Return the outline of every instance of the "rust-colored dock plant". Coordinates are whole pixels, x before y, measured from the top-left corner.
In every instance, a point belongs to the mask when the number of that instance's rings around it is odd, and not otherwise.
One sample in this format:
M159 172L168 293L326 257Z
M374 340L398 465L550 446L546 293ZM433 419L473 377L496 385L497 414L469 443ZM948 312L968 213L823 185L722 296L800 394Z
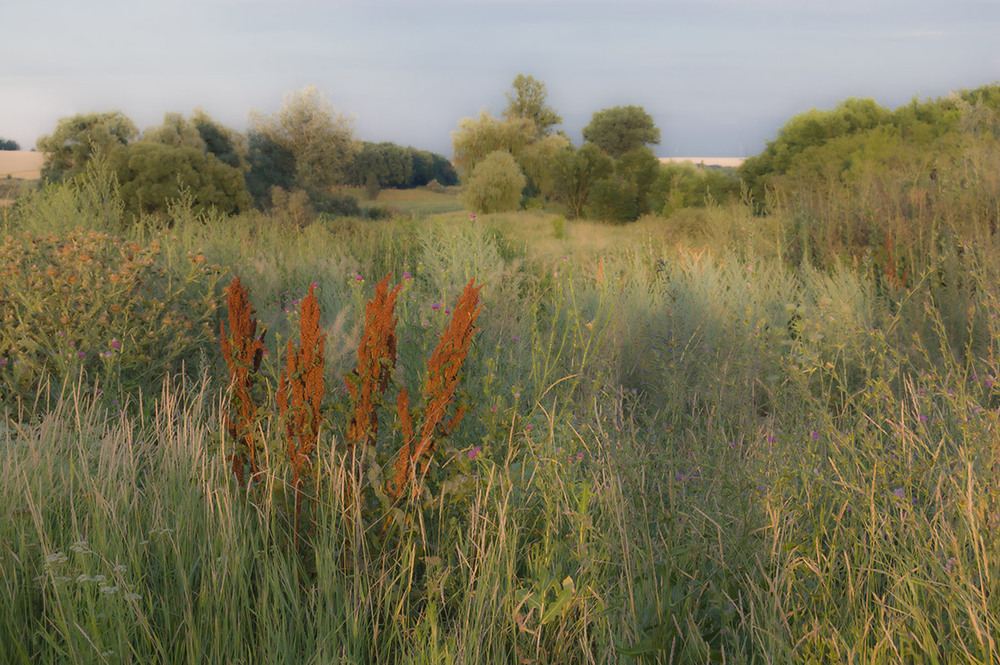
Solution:
M295 533L299 534L299 518L302 506L302 486L312 469L312 454L316 444L323 418L321 406L325 392L324 373L325 363L324 352L325 334L320 334L319 307L312 285L308 295L302 299L300 306L300 344L297 350L289 339L287 350L287 367L281 373L276 397L286 436L286 451L292 471L292 485L295 495Z
M390 290L388 276L376 286L375 296L366 304L364 331L358 349L358 364L355 370L345 377L352 405L347 437L348 451L353 453L359 445L366 446L374 442L378 429L377 400L386 391L396 360L396 324L395 307L401 284Z
M465 412L460 405L449 418L449 410L454 401L461 371L467 356L470 342L477 329L474 325L481 311L479 293L482 287L475 287L473 278L466 286L456 305L453 317L428 362L428 372L424 389L426 404L423 424L418 438L415 434L409 414L409 401L404 390L400 393L398 404L399 416L406 438L394 467L394 476L390 490L394 499L399 499L407 485L414 480L418 465L420 475L425 474L430 464L437 441L449 435L460 422Z
M230 374L231 404L230 412L224 416L225 429L236 444L236 449L229 457L234 475L241 486L246 482L246 465L250 470L250 480L258 478L265 468L257 435L257 407L253 395L253 388L265 348L264 343L265 329L257 336L257 322L249 298L249 290L241 284L239 277L235 277L226 289L228 310L229 332L227 337L225 322L220 322L221 348Z

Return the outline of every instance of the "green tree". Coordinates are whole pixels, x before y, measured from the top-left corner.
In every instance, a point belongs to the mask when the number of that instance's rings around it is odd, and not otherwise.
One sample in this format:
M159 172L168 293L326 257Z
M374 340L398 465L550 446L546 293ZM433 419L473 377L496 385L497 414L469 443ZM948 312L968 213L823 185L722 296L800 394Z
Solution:
M483 111L476 119L464 118L459 121L459 129L452 132L454 162L468 173L473 171L481 160L491 153L500 150L507 152L518 162L525 149L536 137L535 126L531 120L519 117L495 118Z
M413 161L413 178L410 186L418 187L427 185L432 181L436 181L443 186L457 185L459 181L457 173L449 160L442 155L422 150L414 150L412 157Z
M553 198L567 206L570 216L574 218L582 217L590 196L594 183L610 175L613 171L613 160L601 151L596 145L588 143L577 149L570 145L564 147L553 155L550 165L550 193Z
M870 99L853 98L842 101L833 110L822 110L812 109L791 118L779 131L776 139L768 142L763 152L745 161L739 170L759 211L763 209L767 189L772 179L788 172L797 156L810 149L818 147L838 138L865 132L879 126L893 124L893 114Z
M257 207L264 209L272 207L272 189L276 188L290 190L295 184L296 163L294 154L289 148L273 139L270 135L251 131L248 138L250 168L246 175L247 188Z
M245 171L249 169L247 140L244 135L213 120L201 108L194 110L191 120L205 144L206 151L214 155L225 164Z
M195 210L200 212L212 209L219 213L230 214L249 208L252 202L247 192L242 171L223 163L211 154L191 146L172 146L154 141L143 141L135 143L126 149L117 152L111 162L121 183L120 190L127 211L135 215L167 213L170 203L189 196Z
M547 105L547 94L545 84L529 75L518 74L513 81L511 91L505 94L509 103L503 113L503 118L520 118L532 121L539 136L552 134L555 126L562 123L562 119L552 108Z
M402 147L390 142L375 143L365 142L361 150L348 170L347 181L350 185L368 187L372 177L376 178L380 187L405 188L424 186L434 179L445 185L457 184L457 176L449 161L440 155L408 147Z
M649 148L643 146L622 155L619 159L615 160L612 174L594 183L591 204L592 214L599 219L620 223L634 221L641 215L649 211L649 194L658 173L660 165L658 160Z
M660 131L655 125L653 118L640 106L629 106L620 106L595 112L589 124L582 130L584 140L595 144L613 158L617 158L629 152L651 144L660 144Z
M360 143L354 139L352 122L338 111L314 86L287 94L280 110L271 116L253 112L250 117L250 134L264 137L293 156L295 184L300 188L325 192L333 186L344 183L347 169L361 149Z
M487 155L479 162L466 182L463 197L465 204L477 213L492 213L513 210L519 206L522 191L526 183L525 177L517 163L509 152L498 150Z
M82 172L91 158L101 152L109 153L127 146L138 134L138 130L131 120L118 110L110 112L81 114L60 120L53 134L39 138L36 143L38 150L48 154L42 169L42 176L45 181L56 182L67 180Z
M181 113L167 112L164 116L163 124L155 127L148 128L142 133L141 140L159 143L172 147L191 147L203 152L207 151L206 145L198 130L192 122L185 119Z
M19 151L20 147L17 141L6 139L0 137L0 151Z
M679 209L691 207L705 207L709 201L720 203L737 199L741 194L741 182L734 168L710 168L689 163L675 163L661 166L651 187L649 195L651 211L667 217Z

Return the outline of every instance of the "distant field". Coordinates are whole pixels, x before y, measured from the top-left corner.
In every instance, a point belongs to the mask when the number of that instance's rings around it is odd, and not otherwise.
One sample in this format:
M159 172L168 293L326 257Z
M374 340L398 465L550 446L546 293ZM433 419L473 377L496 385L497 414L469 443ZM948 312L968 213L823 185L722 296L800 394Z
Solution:
M45 157L45 153L25 151L0 151L0 179L9 177L21 179L39 179L42 165Z
M363 208L382 207L388 207L398 214L407 214L417 217L453 212L464 209L464 205L459 202L452 189L444 193L435 192L422 188L413 189L388 189L382 190L374 201L365 200L363 189L352 190L352 194L358 197Z
M665 158L660 158L660 162L664 164L686 162L712 167L722 167L735 168L740 166L745 160L744 158L732 157L669 157Z

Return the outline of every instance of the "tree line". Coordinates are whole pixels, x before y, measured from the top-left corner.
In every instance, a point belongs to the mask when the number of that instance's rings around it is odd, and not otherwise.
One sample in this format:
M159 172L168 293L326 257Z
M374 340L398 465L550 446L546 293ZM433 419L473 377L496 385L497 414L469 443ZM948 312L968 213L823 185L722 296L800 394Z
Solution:
M559 127L563 119L548 103L545 83L519 73L506 96L507 104L498 118L482 111L476 118L462 118L452 133L453 161L430 152L387 142L361 142L354 138L351 123L313 87L290 93L274 114L252 113L245 134L223 126L198 109L190 117L167 112L161 125L141 131L120 111L84 114L62 119L52 134L38 140L37 147L48 154L42 175L46 183L74 179L97 157L117 176L128 211L136 215L161 213L182 194L197 208L229 214L255 208L360 215L357 199L343 194L342 186L363 187L371 198L381 189L462 184L463 201L474 211L489 213L543 205L569 215L625 223L648 213L665 217L680 209L742 199L750 201L759 215L793 199L800 210L822 205L816 194L869 177L878 163L923 192L943 164L973 137L1000 136L1000 83L888 110L869 99L847 99L831 110L811 110L790 119L759 155L749 159L737 170L661 164L650 148L661 141L661 131L642 106L626 105L596 111L582 133L583 143L577 147ZM16 142L3 140L0 145L17 147Z
M341 186L374 182L380 187L416 187L435 181L443 185L455 184L458 178L446 157L389 143L367 144L354 138L352 124L314 86L287 94L280 109L272 114L251 112L246 134L226 127L198 108L189 118L179 113L165 113L163 124L140 131L121 111L80 114L60 120L54 132L37 140L37 148L48 154L41 174L47 183L70 182L97 160L116 175L127 212L137 216L164 213L174 201L184 196L196 211L212 210L225 216L255 208L264 210L289 206L321 213L361 215L356 198L339 192Z
M662 166L650 146L660 144L661 131L642 106L628 105L598 110L582 132L583 143L576 147L564 132L555 129L563 120L548 104L545 83L519 73L506 96L509 102L499 118L483 112L478 117L462 119L453 135L454 161L463 172L464 197L467 205L479 212L493 212L537 205L560 206L570 218L587 217L619 223L633 221L644 214L668 215L678 207L697 206L739 194L739 182L734 172L708 171L691 166Z

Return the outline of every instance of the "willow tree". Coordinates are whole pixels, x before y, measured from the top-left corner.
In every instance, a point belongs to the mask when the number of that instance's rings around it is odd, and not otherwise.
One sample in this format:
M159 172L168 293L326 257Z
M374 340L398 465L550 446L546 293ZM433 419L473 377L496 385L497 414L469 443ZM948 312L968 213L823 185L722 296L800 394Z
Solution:
M38 139L36 145L39 151L47 154L42 170L42 178L49 182L58 182L70 179L84 171L88 163L97 155L103 153L109 156L111 152L126 147L139 133L134 123L120 111L81 114L60 119L54 132Z
M294 182L300 188L325 192L335 185L343 183L347 169L361 149L361 144L353 138L353 121L341 113L313 86L286 94L282 107L275 114L267 115L256 112L250 113L250 143L271 143L294 159Z

